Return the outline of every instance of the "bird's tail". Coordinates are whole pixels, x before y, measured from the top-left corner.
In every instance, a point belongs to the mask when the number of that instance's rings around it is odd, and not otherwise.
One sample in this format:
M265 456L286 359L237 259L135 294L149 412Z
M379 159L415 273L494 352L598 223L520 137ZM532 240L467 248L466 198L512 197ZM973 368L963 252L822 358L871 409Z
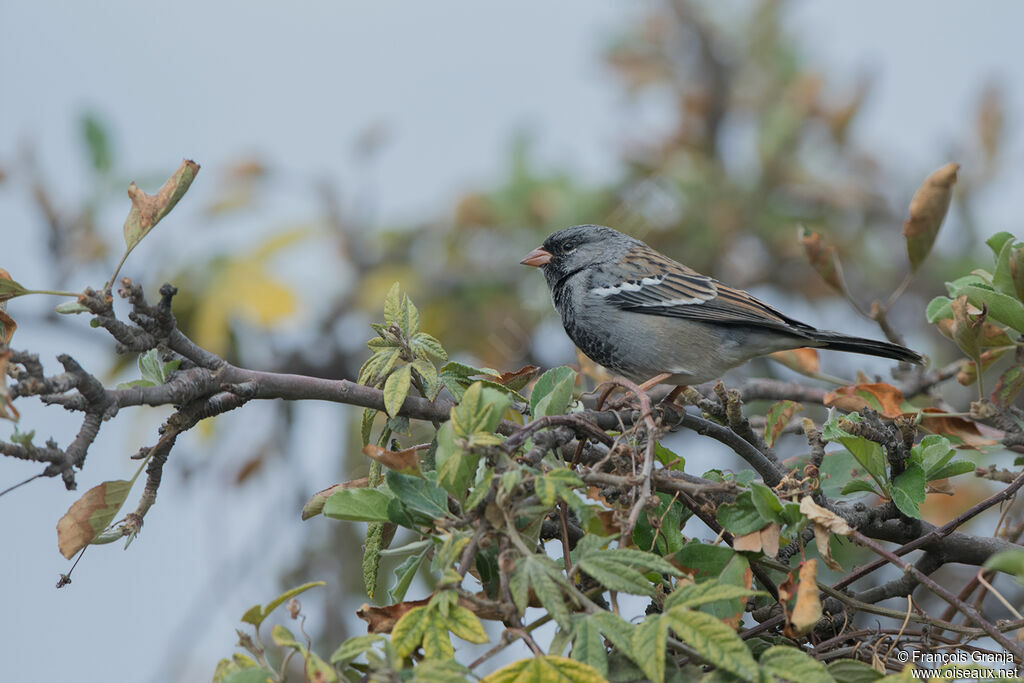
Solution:
M923 357L918 353L900 345L888 342L848 336L828 331L816 331L811 335L814 340L820 343L822 348L882 357L918 364L923 364Z

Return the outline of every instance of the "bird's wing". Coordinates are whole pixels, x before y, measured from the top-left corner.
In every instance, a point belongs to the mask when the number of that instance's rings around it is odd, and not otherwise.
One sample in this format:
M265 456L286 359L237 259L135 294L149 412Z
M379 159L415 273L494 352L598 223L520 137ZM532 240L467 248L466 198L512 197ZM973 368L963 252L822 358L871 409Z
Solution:
M703 275L648 248L637 247L624 262L627 276L606 284L596 282L589 292L621 310L722 324L761 326L801 336L814 328L785 315L742 290L736 289Z

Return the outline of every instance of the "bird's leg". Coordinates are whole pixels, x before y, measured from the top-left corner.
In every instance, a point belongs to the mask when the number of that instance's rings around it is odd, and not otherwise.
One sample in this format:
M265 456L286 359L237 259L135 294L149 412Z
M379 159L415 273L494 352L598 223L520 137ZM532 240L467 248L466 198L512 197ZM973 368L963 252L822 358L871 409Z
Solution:
M672 376L672 373L660 373L639 385L639 389L645 393L649 390Z

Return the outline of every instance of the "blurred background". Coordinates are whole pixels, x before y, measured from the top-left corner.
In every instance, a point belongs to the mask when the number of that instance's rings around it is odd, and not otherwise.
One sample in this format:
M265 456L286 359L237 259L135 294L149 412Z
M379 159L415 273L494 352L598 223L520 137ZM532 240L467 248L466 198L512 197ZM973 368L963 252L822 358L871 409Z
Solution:
M0 3L0 264L26 287L75 290L103 284L120 255L129 180L152 193L186 156L203 165L197 181L177 209L132 254L122 274L144 283L151 294L166 280L180 288L175 310L186 332L207 348L248 367L354 379L388 286L399 280L423 312L423 326L459 358L501 369L577 362L538 274L517 263L552 230L585 221L611 225L817 325L878 337L879 331L827 288L806 261L795 227L802 222L839 248L849 285L863 307L888 296L908 270L901 229L911 195L927 174L950 160L963 165L954 204L933 255L889 318L912 345L943 364L960 353L924 323L923 304L943 291L942 278L969 271L992 232L1022 232L1014 189L1021 187L1024 149L1015 115L1024 109L1019 37L1024 5L941 2L527 2L502 6L462 3L204 3L189 1L148 7L130 2ZM327 587L305 595L307 628L327 656L344 637L364 630L352 613L365 599L358 568L362 526L298 517L302 503L318 489L365 473L366 464L347 429L355 413L333 404L258 404L219 418L179 440L142 535L126 553L117 544L89 549L66 589L52 588L68 564L57 553L54 524L80 493L66 492L57 480L38 480L0 499L0 582L5 608L0 638L7 680L110 680L206 680L220 657L230 656L242 612L293 584L325 579ZM19 325L12 346L39 352L48 372L63 351L112 383L138 377L133 358L114 358L113 341L80 318L52 315L54 301L28 296L7 307ZM79 478L80 490L135 472L128 456L150 442L169 409L128 410L104 427ZM67 444L80 425L60 411L22 400L20 429ZM883 373L887 363L828 356L823 369L851 380L857 369ZM34 465L3 461L0 489L36 473ZM784 374L780 367L754 363L740 374ZM702 441L685 442L687 461L700 462Z

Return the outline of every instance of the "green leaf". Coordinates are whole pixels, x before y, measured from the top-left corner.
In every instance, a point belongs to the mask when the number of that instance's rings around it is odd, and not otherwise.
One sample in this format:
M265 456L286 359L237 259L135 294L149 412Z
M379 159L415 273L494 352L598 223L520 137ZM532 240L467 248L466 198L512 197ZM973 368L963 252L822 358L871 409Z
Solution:
M758 681L758 667L747 647L734 630L712 615L682 607L675 607L663 615L678 637L696 650L701 657L716 667L748 681Z
M733 503L720 505L716 514L716 519L722 527L735 535L744 535L764 528L771 520L763 517L755 505L750 491L743 491L736 496Z
M222 679L220 683L272 683L274 680L274 674L261 667L257 668L246 668L238 670L229 674Z
M510 404L510 397L501 391L490 388L477 381L466 390L458 405L451 407L451 421L456 435L465 438L471 438L477 435L493 434Z
M928 322L933 324L942 319L953 319L953 314L951 306L952 299L944 296L939 296L932 299L926 309L926 317Z
M143 379L150 382L154 385L158 385L162 384L164 380L161 369L161 362L155 349L152 349L139 356L138 361L139 370Z
M847 449L875 481L879 488L883 491L888 491L888 483L886 471L886 461L883 448L880 444L858 436L846 436L838 439Z
M384 307L384 316L386 325L398 325L398 321L402 310L402 297L400 287L400 283L395 281L385 296Z
M439 377L436 368L432 361L419 358L412 362L412 368L422 380L428 399L432 398L439 390Z
M428 606L419 606L411 609L401 617L392 629L391 638L391 643L399 657L403 658L408 656L417 649L423 639L423 635L429 624L429 612L434 610L428 610Z
M655 445L655 456L662 465L671 470L683 471L685 467L685 459L666 447L659 441Z
M848 495L853 493L864 492L873 493L877 495L881 495L872 484L864 480L859 479L855 479L847 482L840 491L841 495Z
M368 386L377 386L383 378L388 375L400 357L401 349L394 347L377 350L362 366L357 377L357 383Z
M588 615L587 619L595 624L601 633L617 648L623 652L628 653L632 652L632 640L636 627L618 615L604 610Z
M500 669L481 679L480 683L560 683L564 681L572 683L606 683L601 673L589 665L567 658L542 655L517 661Z
M410 342L411 349L416 356L421 359L428 360L432 358L442 362L447 361L448 357L447 353L439 341L428 333L420 332L413 336Z
M389 416L393 417L397 415L408 394L411 384L411 365L403 365L396 369L388 376L383 389L383 394L385 410Z
M985 242L993 252L993 255L998 258L1006 244L1006 243L1014 241L1014 235L1005 231L1001 231L988 238Z
M428 551L424 550L423 552L416 554L410 556L394 569L394 574L396 578L396 583L388 592L389 597L392 604L397 604L403 600L410 585L413 579L419 570L426 556Z
M820 468L821 491L828 497L833 498L841 495L841 491L850 480L861 480L866 482L871 479L867 471L848 450L841 449L828 452L825 457Z
M782 504L770 488L760 483L752 482L750 485L751 501L761 517L767 520L778 522L780 525L785 523L782 513L783 508Z
M823 664L798 648L786 646L773 646L764 651L760 656L759 663L761 670L777 678L805 683L834 683L834 679Z
M467 513L481 504L489 492L495 471L489 467L478 468L477 480L464 504L464 509Z
M955 460L936 470L927 476L929 481L947 478L975 471L976 467L974 463L964 460Z
M488 638L480 619L470 609L457 605L449 612L446 622L447 629L457 637L468 642L480 644L488 642Z
M90 112L83 115L80 121L82 133L86 146L92 168L99 173L104 174L108 173L112 168L113 158L108 130L104 122L95 114Z
M265 606L255 605L247 610L242 617L243 622L259 627L266 618L275 610L280 606L292 598L314 587L327 585L322 581L317 581L304 584L288 590L276 597Z
M410 340L418 333L420 319L418 310L407 295L403 296L402 307L399 318L398 324L406 339Z
M435 455L438 475L438 483L455 498L461 500L466 494L469 483L477 467L479 456L463 450L461 446L457 443L452 422L448 421L441 426L437 433L437 450Z
M561 569L548 556L532 555L519 558L509 584L511 594L519 612L523 614L528 604L529 591L531 587L542 605L561 628L571 628L569 612L561 589L568 588L568 582Z
M536 382L530 396L530 404L531 414L534 419L546 416L564 414L570 403L577 373L571 368L563 366L548 370Z
M649 580L636 568L664 574L680 575L679 570L662 558L652 553L628 549L615 549L613 550L599 550L582 553L578 560L578 567L610 590L642 595L655 596L655 591Z
M426 659L443 659L448 660L454 658L454 650L449 635L446 619L438 609L428 609L422 636L422 645Z
M839 683L871 683L884 677L884 674L877 671L870 665L860 661L851 659L839 659L832 662L826 667L830 675Z
M705 581L703 582L683 585L671 593L665 601L664 608L666 612L677 606L688 607L695 607L720 601L743 599L767 594L762 591L757 591L731 584L721 584L714 581Z
M912 463L907 465L906 470L894 478L892 484L892 499L901 512L910 517L920 518L919 505L924 502L926 495L925 487L926 481L924 472L920 465Z
M653 614L647 616L645 620L636 627L633 633L631 652L630 656L650 680L657 682L664 681L665 677L665 669L666 647L669 621L663 615Z
M943 466L954 456L955 452L947 438L939 435L927 435L911 449L911 461L920 464L926 475L929 475Z
M677 552L685 543L680 529L693 513L673 496L662 492L656 492L659 504L657 510L649 510L641 514L634 529L634 542L639 548L648 549L662 556ZM652 519L657 521L659 525L656 530L652 525Z
M1024 304L1015 297L1004 294L986 286L974 284L961 287L954 292L954 296L967 295L969 303L979 308L987 307L990 318L1009 326L1019 332L1024 332Z
M330 657L330 663L336 666L343 667L370 649L375 645L383 642L387 640L384 636L377 634L369 634L353 637L348 639L341 644Z
M1015 245L1015 241L1010 233L1001 233L992 237L1001 238L1009 234L1009 237L1003 241L1001 248L996 252L995 269L993 273L992 284L997 290L1012 297L1016 298L1016 289L1011 271L1010 260L1011 262L1011 255ZM988 242L992 247L992 238Z
M421 513L431 520L441 519L450 516L448 508L448 497L446 491L436 485L432 479L436 477L436 473L427 473L428 479L399 473L393 470L387 470L385 477L389 489L400 502L410 510Z
M58 305L55 309L55 312L59 314L69 314L86 313L90 312L88 308L76 301L69 301Z
M1005 550L994 554L984 563L984 568L1003 572L1015 576L1020 583L1024 584L1024 551L1020 550Z
M352 488L338 491L329 497L324 506L323 514L328 517L350 521L383 522L390 521L387 512L389 503L394 497L381 490L365 488Z
M588 617L573 618L573 646L571 652L571 658L591 666L600 672L603 676L607 676L608 670L607 653L601 633L595 622Z
M1024 367L1018 365L1014 365L1003 372L998 380L997 385L993 393L993 399L1002 406L1009 406L1024 388Z
M414 676L416 683L450 683L454 681L460 681L464 683L471 672L464 666L453 660L434 659L421 661L415 667Z

